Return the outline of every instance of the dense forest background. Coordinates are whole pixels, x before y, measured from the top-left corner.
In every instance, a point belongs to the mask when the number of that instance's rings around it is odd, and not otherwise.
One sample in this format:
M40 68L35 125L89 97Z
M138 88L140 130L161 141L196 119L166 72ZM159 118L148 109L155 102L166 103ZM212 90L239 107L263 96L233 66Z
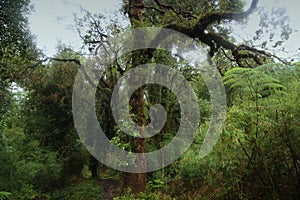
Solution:
M279 9L275 9L268 16L258 5L258 0L253 0L248 8L242 0L213 0L207 1L183 0L134 0L124 1L118 12L122 13L127 20L128 24L121 23L116 19L106 18L102 13L93 13L83 9L84 18L75 18L74 26L83 45L82 51L77 51L67 45L62 44L57 47L57 54L50 58L37 48L34 35L30 32L28 18L33 9L30 0L0 0L0 199L133 199L266 199L299 199L300 195L300 89L300 64L299 59L290 60L282 58L277 54L292 32L286 13ZM150 173L125 173L110 168L102 164L88 152L80 139L74 126L72 107L72 95L74 82L77 72L85 69L85 64L94 61L87 55L99 55L105 58L101 49L116 49L118 44L111 44L109 39L126 30L140 27L160 27L180 32L200 42L221 75L226 88L227 100L227 111L225 125L213 150L204 158L199 159L199 151L210 124L212 107L210 93L201 75L201 71L194 68L180 56L160 49L138 50L124 55L113 61L103 59L101 64L109 64L97 86L95 109L99 123L112 144L132 152L145 153L160 149L172 140L179 128L180 117L180 105L172 91L165 87L153 84L140 87L130 99L130 113L133 121L142 127L150 122L149 111L152 105L161 104L168 112L166 123L162 130L154 138L138 139L126 135L115 123L110 106L112 92L118 80L128 71L144 63L159 63L169 66L182 73L194 90L197 97L200 111L199 126L195 140L189 149L177 160L165 168ZM252 39L240 42L232 35L231 22L245 24L255 10L261 16L260 27ZM82 120L88 124L90 116L86 113L82 113ZM176 48L180 48L180 44L169 44ZM148 168L145 163L138 167ZM100 73L95 69L92 73Z

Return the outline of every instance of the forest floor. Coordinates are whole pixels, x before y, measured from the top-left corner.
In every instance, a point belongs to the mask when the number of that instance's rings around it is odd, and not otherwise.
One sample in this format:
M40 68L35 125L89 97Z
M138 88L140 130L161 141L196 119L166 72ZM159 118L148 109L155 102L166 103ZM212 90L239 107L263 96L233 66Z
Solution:
M104 192L102 198L100 199L105 200L111 200L114 198L112 197L120 196L122 191L122 181L113 179L103 179L99 181L100 186L102 187Z
M123 183L122 179L111 178L113 177L103 179L97 178L84 178L80 177L82 178L77 178L74 180L72 182L68 187L64 188L59 191L66 196L67 194L67 199L86 199L109 200L113 200L114 197L121 196L122 191L123 187Z

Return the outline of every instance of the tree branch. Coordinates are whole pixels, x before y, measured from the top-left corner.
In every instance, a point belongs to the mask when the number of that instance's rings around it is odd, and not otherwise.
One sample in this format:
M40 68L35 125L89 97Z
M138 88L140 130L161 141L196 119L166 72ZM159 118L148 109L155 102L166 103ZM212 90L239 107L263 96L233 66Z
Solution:
M198 21L197 25L202 27L202 29L206 29L207 27L208 26L216 22L224 20L234 20L243 19L249 16L257 7L258 0L253 0L249 9L246 11L242 13L215 13L209 14L203 17Z
M180 17L188 18L188 17L196 19L199 19L191 13L185 10L183 10L177 11L173 6L166 4L163 3L158 0L154 0L154 1L159 7L164 9L171 10L176 14L178 18L182 21L182 18ZM162 10L160 11L164 11L164 12L166 11Z
M259 65L263 64L265 57L274 58L287 65L291 64L277 56L255 48L244 44L240 45L239 46L227 40L219 34L214 32L207 32L206 27L217 20L230 19L234 19L246 17L253 12L257 5L258 0L253 0L251 5L249 9L245 12L239 14L231 13L215 13L204 17L199 20L199 23L192 27L187 27L175 24L165 26L165 28L171 29L177 31L195 39L199 39L203 43L209 46L210 50L209 54L212 58L220 47L231 51L234 58L236 62L242 66L241 59L252 59ZM240 52L244 50L244 52Z

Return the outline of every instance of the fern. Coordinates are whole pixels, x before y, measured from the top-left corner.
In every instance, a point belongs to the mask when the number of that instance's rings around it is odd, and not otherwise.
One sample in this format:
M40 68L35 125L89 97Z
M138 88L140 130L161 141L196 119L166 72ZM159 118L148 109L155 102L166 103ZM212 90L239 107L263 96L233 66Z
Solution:
M0 191L0 200L8 200L10 195L11 195L11 193L2 191Z
M299 81L299 66L286 65L275 63L269 63L257 67L256 70L263 72L272 76L273 77L278 79L282 81L290 81L290 77Z
M274 77L271 70L266 69L271 66L264 65L266 66L261 66L257 68L234 68L225 73L224 80L224 84L229 86L230 89L238 93L241 99L255 99L269 96L276 93L282 93L282 90L284 87L279 79Z

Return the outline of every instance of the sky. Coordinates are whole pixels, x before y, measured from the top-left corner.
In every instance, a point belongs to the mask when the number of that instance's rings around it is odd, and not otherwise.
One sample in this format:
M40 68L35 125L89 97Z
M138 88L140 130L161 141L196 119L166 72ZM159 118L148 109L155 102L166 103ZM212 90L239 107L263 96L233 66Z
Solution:
M122 5L122 0L32 0L35 10L29 17L30 25L32 33L36 36L37 47L43 50L47 56L53 56L56 52L56 48L59 43L70 45L76 49L80 49L82 42L79 37L78 34L74 28L74 13L78 16L82 16L82 12L80 11L80 7L83 7L92 13L115 14L117 9ZM294 31L289 39L285 44L286 52L277 52L283 57L289 57L297 54L300 58L300 1L298 0L259 0L259 6L265 6L267 10L273 7L281 7L286 8L286 12L290 19L290 25ZM255 13L250 16L249 21L247 26L239 26L241 25L234 26L234 32L237 39L247 38L249 39L255 35L255 30L257 30L259 21L258 14ZM245 0L248 7L252 0Z
M29 16L29 20L30 26L32 33L36 36L36 40L38 47L43 50L49 56L53 56L56 52L56 48L59 43L70 45L76 48L76 49L80 49L82 42L78 34L74 28L74 13L79 17L83 15L80 7L84 8L92 13L100 12L105 14L110 13L114 13L120 6L121 0L32 0L34 7L34 12Z

